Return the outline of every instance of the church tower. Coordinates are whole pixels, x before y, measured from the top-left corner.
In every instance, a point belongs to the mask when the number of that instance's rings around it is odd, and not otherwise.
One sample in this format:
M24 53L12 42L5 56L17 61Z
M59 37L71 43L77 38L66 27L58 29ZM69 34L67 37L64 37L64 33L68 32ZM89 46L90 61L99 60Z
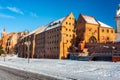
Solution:
M6 29L4 28L1 35L3 39L4 36L5 38L6 33Z
M119 35L120 31L120 3L118 6L118 10L116 12L116 16L115 18L116 22L117 32Z

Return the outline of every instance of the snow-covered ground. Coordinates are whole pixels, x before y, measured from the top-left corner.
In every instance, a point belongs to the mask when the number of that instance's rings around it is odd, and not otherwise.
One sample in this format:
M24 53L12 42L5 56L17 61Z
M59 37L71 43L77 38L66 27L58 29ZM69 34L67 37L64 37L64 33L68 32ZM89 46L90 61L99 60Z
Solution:
M15 56L12 57L8 56L7 55L6 60L4 63L4 58L2 57L0 57L0 65L9 67L22 70L42 74L49 76L55 77L60 79L69 80L69 79L72 80L120 80L120 62L116 63L112 62L101 62L85 61L81 61L65 60L49 59L30 59L30 63L28 65L27 60L28 59L20 58L19 58Z

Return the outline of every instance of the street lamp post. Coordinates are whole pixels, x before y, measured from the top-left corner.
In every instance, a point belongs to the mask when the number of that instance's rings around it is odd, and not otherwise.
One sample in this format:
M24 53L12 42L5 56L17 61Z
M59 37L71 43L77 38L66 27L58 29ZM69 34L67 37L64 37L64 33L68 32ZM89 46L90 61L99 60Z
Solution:
M28 57L27 55L28 59L28 64L30 62L30 58L29 60L30 54L30 46L31 42L30 41L30 36L28 31L28 40L26 40L25 44L27 45L27 53ZM27 38L27 36L25 37Z
M6 52L5 48L4 50L3 48L4 54L4 61L5 63Z
M24 43L27 45L27 51L28 57L27 55L28 59L28 64L30 61L29 56L30 58L29 53L30 55L30 49L29 51L30 47L30 41Z

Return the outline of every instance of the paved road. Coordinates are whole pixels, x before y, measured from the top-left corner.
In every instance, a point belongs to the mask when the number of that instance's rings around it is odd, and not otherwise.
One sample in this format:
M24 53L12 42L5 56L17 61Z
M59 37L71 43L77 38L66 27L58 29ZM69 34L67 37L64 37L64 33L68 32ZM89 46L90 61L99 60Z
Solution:
M38 74L27 72L23 71L10 68L6 67L0 66L0 80L59 80L51 77L50 77Z

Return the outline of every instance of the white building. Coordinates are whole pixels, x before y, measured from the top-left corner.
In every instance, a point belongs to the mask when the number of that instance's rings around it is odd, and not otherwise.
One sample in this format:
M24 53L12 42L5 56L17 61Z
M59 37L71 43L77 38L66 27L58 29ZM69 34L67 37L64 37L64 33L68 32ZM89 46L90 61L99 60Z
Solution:
M116 16L115 17L117 30L116 39L117 41L120 40L120 3L118 6L118 10L116 12Z
M118 9L116 12L116 17L115 17L117 29L117 33L120 33L120 3Z

